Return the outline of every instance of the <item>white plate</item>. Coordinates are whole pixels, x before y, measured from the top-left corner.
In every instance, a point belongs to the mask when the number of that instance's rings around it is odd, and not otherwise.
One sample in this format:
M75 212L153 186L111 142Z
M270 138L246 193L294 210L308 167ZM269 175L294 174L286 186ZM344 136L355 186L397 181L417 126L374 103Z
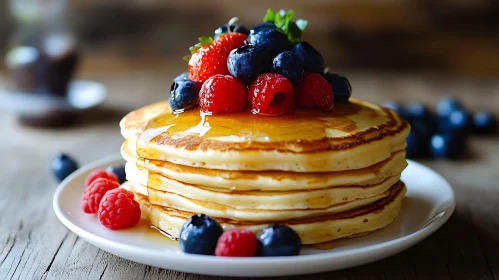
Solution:
M72 231L90 243L108 252L126 259L161 268L200 274L224 276L278 276L304 274L335 270L356 266L379 260L403 251L424 239L444 224L452 214L455 206L454 194L452 188L439 174L424 166L412 161L402 175L402 179L406 184L407 192L399 218L392 224L381 230L362 237L335 241L333 249L323 250L305 247L300 256L263 258L264 257L240 258L227 258L185 254L181 252L176 242L171 241L148 228L145 224L128 230L112 231L100 225L95 216L84 214L80 208L80 201L84 186L84 181L89 172L96 168L104 168L112 164L122 163L121 156L117 155L97 161L78 170L61 183L54 195L53 204L55 212L62 223Z

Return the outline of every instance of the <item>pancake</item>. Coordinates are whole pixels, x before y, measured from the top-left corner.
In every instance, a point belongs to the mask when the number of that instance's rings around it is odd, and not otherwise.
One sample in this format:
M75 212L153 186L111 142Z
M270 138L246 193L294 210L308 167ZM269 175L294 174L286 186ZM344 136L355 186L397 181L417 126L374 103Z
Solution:
M404 184L399 181L390 190L389 195L368 205L348 211L334 214L328 214L316 217L300 219L289 219L285 223L295 230L299 235L303 244L314 244L321 243L341 238L359 235L377 230L384 227L392 222L398 216L403 198L406 191ZM136 199L146 211L149 215L150 220L152 225L156 227L173 238L178 238L180 230L185 221L196 213L151 204L146 196L136 193ZM268 226L268 223L245 222L238 220L223 218L216 218L225 230L232 228L245 228L251 230L255 233ZM122 186L133 191L134 189L131 183L126 183Z
M126 167L127 179L137 185L141 185L139 192L145 195L151 194L151 189L154 193L163 192L176 194L189 199L204 201L210 203L214 203L231 208L240 209L283 210L302 209L324 209L336 204L348 202L353 200L367 198L379 195L385 192L400 179L400 175L389 177L377 184L366 186L342 186L311 190L307 189L300 190L262 191L243 191L236 189L230 191L202 186L192 185L173 180L156 173L151 173L148 175L147 171L137 169L133 164L128 163Z
M254 115L247 111L209 116L200 114L198 110L189 110L180 114L173 114L167 102L160 102L142 108L128 114L120 123L122 135L131 143L135 143L136 157L169 162L182 165L223 170L274 170L304 172L325 172L362 169L371 166L388 158L395 152L405 149L405 139L409 132L409 125L394 112L371 103L352 98L350 104L335 104L335 108L330 111L299 109L291 113L275 117L269 117Z
M399 175L407 165L405 150L396 152L383 161L362 169L336 172L315 172L311 173L278 171L231 171L214 169L200 168L175 164L169 162L154 160L138 160L134 150L129 141L125 141L121 150L123 158L128 162L127 173L134 174L134 180L146 185L145 179L149 170L171 179L189 184L215 188L219 191L233 191L234 189L242 191L255 190L272 191L314 189L318 189L336 186L354 185L363 186L378 184L389 177ZM138 174L137 169L144 170Z

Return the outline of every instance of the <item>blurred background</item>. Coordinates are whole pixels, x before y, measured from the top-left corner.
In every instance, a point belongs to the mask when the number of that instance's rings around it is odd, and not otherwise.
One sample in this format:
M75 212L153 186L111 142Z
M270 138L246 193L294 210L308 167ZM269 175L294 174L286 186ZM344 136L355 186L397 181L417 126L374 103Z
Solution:
M34 5L53 3L51 17L60 16L76 38L85 58L81 64L81 71L100 71L144 67L166 67L179 71L183 70L182 57L199 36L212 34L213 30L235 16L240 18L239 23L251 26L261 22L267 8L280 9L294 9L296 16L310 21L304 38L321 51L328 65L339 68L352 70L397 71L421 71L484 77L499 77L499 2L494 0L385 0L381 1L361 0L335 0L331 1L317 0L234 1L224 0L202 1L187 0L179 1L153 0L109 0L105 1L87 0L10 0L2 0L0 8L0 52L5 53L13 36L20 27L19 22L12 14L12 10L21 9L26 13ZM58 15L55 10L57 5L67 5Z

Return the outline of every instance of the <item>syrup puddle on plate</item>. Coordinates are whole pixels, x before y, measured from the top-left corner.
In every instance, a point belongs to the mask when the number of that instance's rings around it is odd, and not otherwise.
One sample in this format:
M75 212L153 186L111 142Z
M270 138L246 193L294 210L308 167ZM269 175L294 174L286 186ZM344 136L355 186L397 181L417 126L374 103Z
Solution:
M178 242L174 240L169 236L165 233L162 232L155 227L150 224L150 222L143 219L141 219L139 223L135 226L127 230L138 233L142 233L144 237L148 241L158 244L164 245L169 247L173 246L177 246Z

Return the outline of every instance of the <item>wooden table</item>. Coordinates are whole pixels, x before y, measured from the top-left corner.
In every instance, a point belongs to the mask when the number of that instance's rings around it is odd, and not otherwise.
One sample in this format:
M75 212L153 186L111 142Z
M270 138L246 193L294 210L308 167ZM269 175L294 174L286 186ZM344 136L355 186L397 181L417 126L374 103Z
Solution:
M83 78L97 80L108 86L109 98L104 106L90 115L85 123L71 128L59 130L36 129L19 127L12 113L0 112L1 154L0 186L0 279L216 279L212 277L187 274L150 267L116 257L99 249L79 238L60 223L52 209L52 197L57 184L50 172L50 160L59 151L64 151L75 157L81 165L118 152L122 139L117 125L121 117L132 109L166 97L174 73L152 70L115 73L84 74ZM360 267L334 272L303 276L298 279L499 279L499 142L497 136L492 138L469 138L469 156L459 161L422 161L445 176L454 187L458 201L456 212L441 229L421 243L406 251L390 258ZM419 100L432 104L440 96L453 93L472 109L487 109L499 114L499 81L482 81L433 77L355 74L349 74L354 90L354 95L380 103L390 99L414 101ZM0 80L0 85L5 84L5 80Z

